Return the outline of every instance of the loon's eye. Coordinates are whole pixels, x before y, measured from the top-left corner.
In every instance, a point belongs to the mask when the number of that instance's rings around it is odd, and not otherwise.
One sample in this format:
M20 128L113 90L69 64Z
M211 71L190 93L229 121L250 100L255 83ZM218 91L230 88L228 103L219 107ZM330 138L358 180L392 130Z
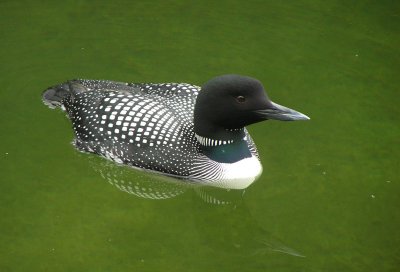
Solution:
M243 96L240 95L236 97L236 101L239 103L244 103L246 100L247 99Z

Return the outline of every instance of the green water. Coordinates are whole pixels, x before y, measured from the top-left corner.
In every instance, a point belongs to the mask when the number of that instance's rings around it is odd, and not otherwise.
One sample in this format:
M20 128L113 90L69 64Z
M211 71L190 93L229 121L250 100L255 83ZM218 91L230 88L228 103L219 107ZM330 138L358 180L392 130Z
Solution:
M398 271L400 264L400 163L399 91L400 81L400 5L398 1L150 1L4 1L0 1L0 132L0 271ZM134 82L188 82L200 85L212 77L226 72L254 76L263 82L272 100L311 116L308 122L265 122L249 127L261 155L264 171L260 179L246 190L227 192L210 188L184 187L155 180L142 173L115 166L97 157L77 152L71 145L73 135L70 123L61 111L51 111L41 103L40 94L47 87L72 78L107 79ZM129 194L110 184L110 180L122 188L124 182L132 182L147 191L162 190L169 199L154 200Z

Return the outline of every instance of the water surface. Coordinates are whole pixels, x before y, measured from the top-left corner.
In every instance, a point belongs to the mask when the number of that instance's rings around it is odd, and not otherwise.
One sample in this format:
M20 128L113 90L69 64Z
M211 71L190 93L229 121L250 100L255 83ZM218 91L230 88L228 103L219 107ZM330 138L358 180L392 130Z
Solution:
M1 1L0 6L0 113L1 140L0 145L0 271L383 271L397 271L400 264L400 215L397 208L400 203L399 167L400 143L399 113L400 27L400 5L395 1L257 1L112 1ZM77 152L70 144L73 138L71 126L64 113L50 110L41 103L40 94L47 87L72 78L108 79L133 82L187 82L200 85L212 77L225 73L237 73L255 77L262 81L272 101L298 110L310 116L310 122L265 122L249 127L261 155L264 173L257 182L244 191L180 186L155 180L147 175L109 164L101 158ZM166 197L156 200L149 197L149 191L161 191ZM129 181L142 195L124 191Z

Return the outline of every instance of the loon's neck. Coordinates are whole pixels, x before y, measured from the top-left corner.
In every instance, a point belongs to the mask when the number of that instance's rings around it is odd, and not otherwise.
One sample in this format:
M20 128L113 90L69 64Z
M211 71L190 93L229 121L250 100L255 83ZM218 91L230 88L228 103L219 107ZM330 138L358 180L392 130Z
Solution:
M202 131L197 132L196 130L195 133L196 138L201 145L206 147L223 145L230 144L241 141L245 137L244 128L234 129L215 128L213 129L208 128L207 131L202 132Z
M194 131L197 139L201 145L208 146L217 146L231 143L242 140L245 136L243 121L242 122L224 110L222 106L219 108L210 105L210 102L215 100L213 93L202 89L199 94L196 100L193 117Z
M201 142L205 140L204 144L200 142L200 149L202 153L210 159L217 162L224 163L232 163L248 158L252 157L251 151L249 149L247 142L245 138L235 141L210 140L202 138L200 138Z

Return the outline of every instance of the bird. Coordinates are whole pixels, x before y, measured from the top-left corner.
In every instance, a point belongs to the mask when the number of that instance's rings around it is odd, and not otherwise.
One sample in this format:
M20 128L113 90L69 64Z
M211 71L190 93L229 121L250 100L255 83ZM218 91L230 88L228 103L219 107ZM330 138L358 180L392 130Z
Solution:
M79 151L96 154L118 163L139 169L157 173L190 182L230 189L244 189L257 180L263 170L257 148L245 126L267 120L293 121L311 119L304 114L271 101L260 81L252 77L234 74L227 74L214 77L201 86L185 83L129 83L105 80L81 79L69 80L46 89L42 94L43 103L53 109L59 107L65 112L72 123L74 134L73 144Z

